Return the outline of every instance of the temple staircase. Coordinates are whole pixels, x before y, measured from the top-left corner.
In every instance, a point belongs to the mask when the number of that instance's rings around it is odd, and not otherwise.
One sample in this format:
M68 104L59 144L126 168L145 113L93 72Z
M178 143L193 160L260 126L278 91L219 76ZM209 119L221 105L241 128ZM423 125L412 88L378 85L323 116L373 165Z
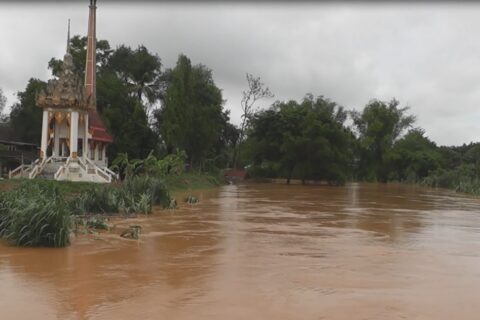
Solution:
M75 159L70 158L51 157L41 160L38 159L30 165L22 165L9 173L9 179L20 178L24 178L33 179L37 178L51 180L61 180L75 181L105 183L109 183L117 179L119 175L107 168L101 168L92 161L87 158L80 157Z
M54 180L56 172L65 164L61 162L51 162L44 165L42 171L37 174L36 178L38 178L50 180Z

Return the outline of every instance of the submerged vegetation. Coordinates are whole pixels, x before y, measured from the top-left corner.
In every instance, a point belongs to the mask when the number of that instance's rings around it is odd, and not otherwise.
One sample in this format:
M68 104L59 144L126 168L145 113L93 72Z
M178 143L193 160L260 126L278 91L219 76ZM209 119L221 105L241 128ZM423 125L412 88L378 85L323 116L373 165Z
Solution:
M12 243L19 246L38 246L61 247L68 245L70 233L75 224L79 223L71 217L75 215L87 216L94 214L116 213L135 214L148 214L152 212L152 206L159 204L167 207L170 203L170 197L163 182L149 177L136 177L119 187L111 186L93 186L70 201L60 189L58 183L54 182L38 180L32 181L25 181L17 187L12 190L2 193L0 197L0 236ZM102 218L92 217L85 221L85 226L97 229L109 229Z
M124 181L116 184L102 185L87 183L79 183L38 180L9 181L13 188L0 194L0 237L18 246L38 246L61 247L68 245L71 231L109 230L105 218L113 214L131 215L136 214L150 214L155 206L159 206L169 209L175 209L177 202L170 195L169 190L204 187L219 185L219 180L212 176L198 173L183 173L185 157L182 151L160 160L150 155L144 160L128 160L128 155L121 155L115 162L123 165L116 168L127 170L123 173ZM131 230L122 236L138 239L140 231L137 225Z
M18 187L13 190L0 193L0 236L12 243L18 246L39 246L62 247L68 245L72 221L68 204L63 195L55 185L51 183L35 182L28 181L23 183Z

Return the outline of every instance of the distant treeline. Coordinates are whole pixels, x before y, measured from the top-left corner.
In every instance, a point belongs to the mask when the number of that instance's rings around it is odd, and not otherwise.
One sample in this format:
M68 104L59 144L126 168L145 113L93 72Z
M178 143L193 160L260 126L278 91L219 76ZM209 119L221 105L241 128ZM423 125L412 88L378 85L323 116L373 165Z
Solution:
M426 137L424 130L415 126L415 116L408 114L408 107L401 107L395 99L388 101L371 100L360 112L347 110L325 97L308 94L300 101L278 101L266 109L257 110L258 99L274 97L260 79L247 74L247 82L242 101L237 101L243 112L241 125L237 126L230 122L229 111L225 109L222 91L214 82L212 70L201 64L194 65L187 56L180 54L174 68L163 69L160 57L143 46L133 49L124 45L112 49L107 41L101 39L97 44L97 107L115 141L108 149L109 159L114 159L120 154L128 154L130 158L144 159L152 151L158 159L184 149L190 168L207 171L230 167L247 168L253 177L263 177L325 181L331 184L341 184L346 181L419 182L434 186L455 188L463 191L476 192L479 179L480 145L473 144L456 147L440 147ZM10 114L2 117L2 121L11 125L25 142L39 143L41 130L41 109L35 106L35 93L46 86L46 81L31 78L24 91L18 92L19 101L12 106ZM86 50L86 37L75 36L71 40L71 53L79 76L83 78ZM48 64L54 77L62 70L62 61L52 57ZM4 101L0 95L0 106Z

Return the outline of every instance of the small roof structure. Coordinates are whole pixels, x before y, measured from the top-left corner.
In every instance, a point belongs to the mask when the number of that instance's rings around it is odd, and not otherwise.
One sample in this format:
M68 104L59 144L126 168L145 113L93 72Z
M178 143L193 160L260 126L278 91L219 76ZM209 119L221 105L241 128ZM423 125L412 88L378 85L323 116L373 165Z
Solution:
M112 143L113 139L111 135L109 135L105 126L96 109L92 109L90 110L89 111L89 131L91 132L92 138L91 140L108 143Z
M0 124L0 144L11 145L23 146L27 147L38 147L38 145L33 143L23 142L21 138L17 135L13 128L8 125L4 124Z

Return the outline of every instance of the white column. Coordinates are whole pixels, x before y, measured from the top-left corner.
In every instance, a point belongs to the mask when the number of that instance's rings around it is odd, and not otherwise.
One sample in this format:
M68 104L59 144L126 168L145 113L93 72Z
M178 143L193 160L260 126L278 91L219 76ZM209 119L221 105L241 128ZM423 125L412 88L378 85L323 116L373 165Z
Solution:
M74 159L78 158L77 157L78 137L78 124L79 116L77 111L73 111L71 112L70 127L70 156Z
M43 112L42 125L41 144L41 148L40 157L44 159L45 158L46 158L47 147L48 139L48 110L44 109Z
M88 135L88 128L89 124L88 113L85 113L84 118L84 131L83 150L83 156L85 159L89 156L89 152Z
M103 162L105 167L109 166L108 165L106 157L106 150L107 144L104 144L103 147L103 158L102 156Z
M97 143L95 147L95 162L98 162L100 157L100 143Z

